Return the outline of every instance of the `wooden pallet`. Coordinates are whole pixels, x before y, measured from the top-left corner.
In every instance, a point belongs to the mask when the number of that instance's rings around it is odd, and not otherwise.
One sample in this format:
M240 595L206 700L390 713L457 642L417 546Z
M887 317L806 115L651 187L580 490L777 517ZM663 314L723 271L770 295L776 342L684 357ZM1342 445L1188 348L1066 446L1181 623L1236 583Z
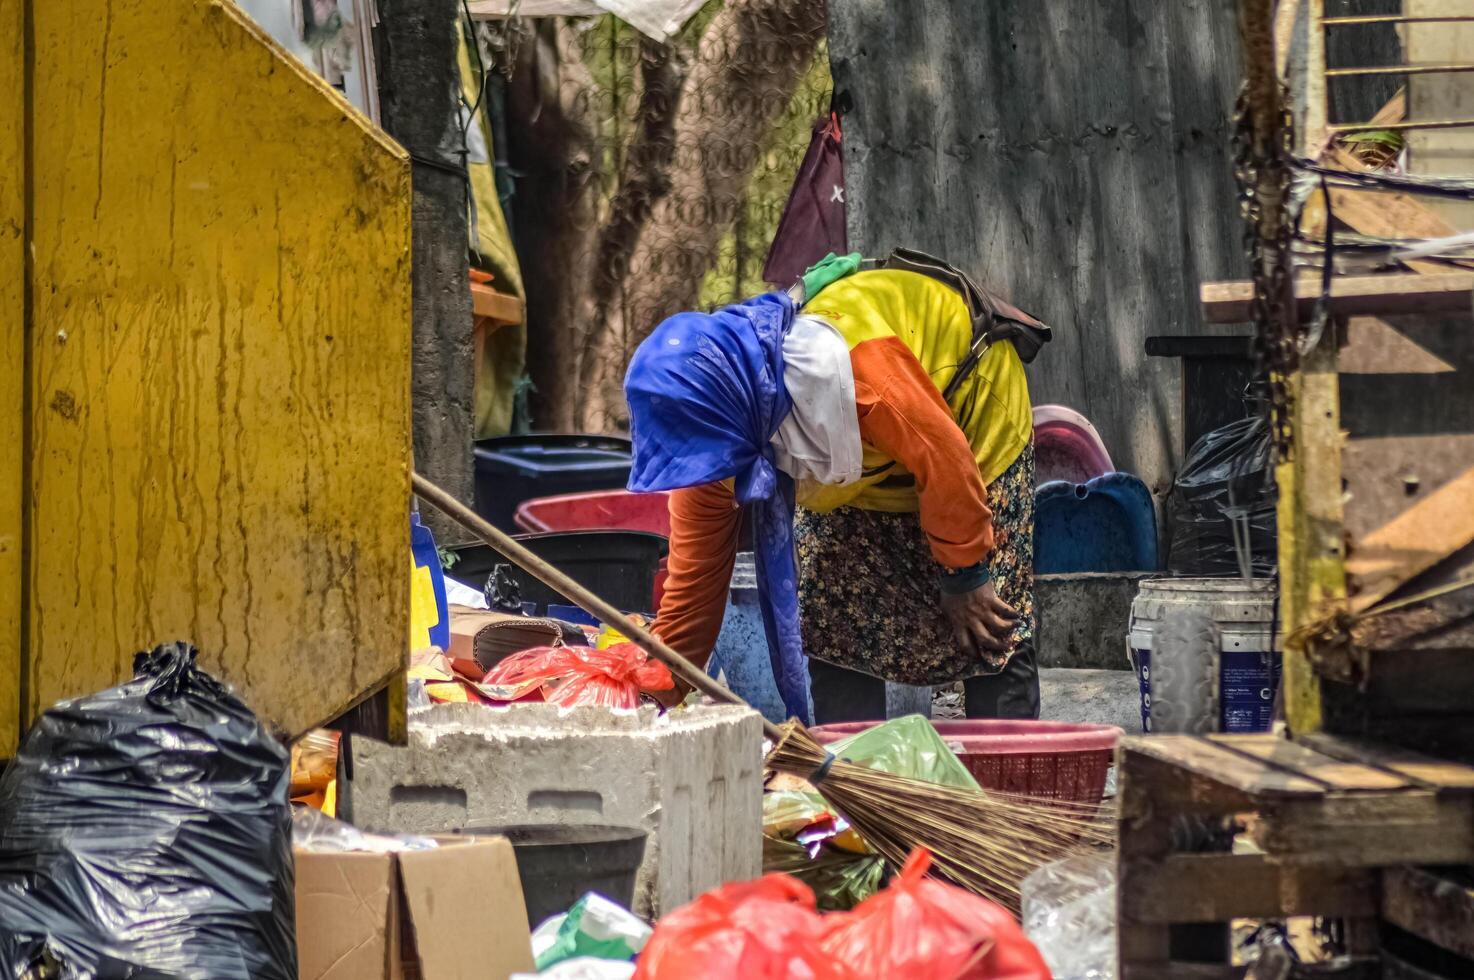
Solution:
M1236 976L1228 965L1189 964L1172 960L1172 932L1190 923L1226 923L1235 918L1276 918L1310 915L1345 919L1359 926L1351 934L1367 937L1357 952L1374 953L1376 924L1382 918L1436 942L1456 935L1474 911L1404 866L1474 864L1474 768L1380 745L1322 734L1296 741L1269 735L1142 736L1123 740L1118 758L1120 839L1118 888L1120 977L1124 979ZM1238 817L1245 829L1232 853L1183 853L1174 849L1173 826L1183 816L1205 819ZM1424 914L1438 900L1452 905L1432 918ZM1465 946L1441 944L1462 954Z

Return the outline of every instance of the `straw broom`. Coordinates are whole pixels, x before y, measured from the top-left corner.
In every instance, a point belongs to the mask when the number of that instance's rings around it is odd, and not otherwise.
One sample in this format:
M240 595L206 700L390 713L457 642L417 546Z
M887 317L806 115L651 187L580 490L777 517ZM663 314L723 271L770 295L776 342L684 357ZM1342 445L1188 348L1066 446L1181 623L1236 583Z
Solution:
M764 730L773 747L766 761L769 768L805 779L839 811L874 850L897 868L917 846L932 852L936 873L969 890L984 895L1018 913L1020 881L1036 868L1088 846L1113 844L1113 828L1098 806L957 788L887 773L834 758L796 719L780 727L764 720ZM420 474L412 474L414 493L542 582L605 623L618 623L622 632L691 686L718 701L742 706L744 701L646 630L628 621L623 613L532 552Z

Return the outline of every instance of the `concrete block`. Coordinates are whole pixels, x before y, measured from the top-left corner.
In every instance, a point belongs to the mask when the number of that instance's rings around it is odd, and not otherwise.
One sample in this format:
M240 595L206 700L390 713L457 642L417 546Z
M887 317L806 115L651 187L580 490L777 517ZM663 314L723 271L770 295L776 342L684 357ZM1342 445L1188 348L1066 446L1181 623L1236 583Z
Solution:
M1078 573L1038 575L1035 580L1039 633L1036 647L1039 667L1130 670L1126 652L1131 605L1141 581L1161 574L1154 572L1123 572L1119 573Z
M650 836L637 883L634 912L653 919L726 881L750 879L761 874L762 734L760 716L746 707L700 707L660 716L652 707L624 713L598 708L561 709L547 704L518 704L496 709L478 705L439 705L414 714L408 746L399 748L362 739L352 741L352 772L343 789L344 816L368 831L417 833L531 824L598 824L644 828Z

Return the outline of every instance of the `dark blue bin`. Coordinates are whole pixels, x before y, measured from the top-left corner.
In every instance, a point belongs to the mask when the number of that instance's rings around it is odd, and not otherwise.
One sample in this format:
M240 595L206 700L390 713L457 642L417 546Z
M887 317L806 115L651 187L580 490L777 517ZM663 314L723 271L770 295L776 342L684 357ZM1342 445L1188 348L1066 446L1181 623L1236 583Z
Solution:
M476 511L502 530L517 531L513 516L518 506L526 500L559 494L623 488L627 483L632 462L632 445L629 439L613 436L573 434L534 434L483 439L474 444Z
M1063 481L1047 482L1035 492L1035 574L1153 571L1158 568L1155 510L1151 494L1138 477L1117 471L1076 485Z

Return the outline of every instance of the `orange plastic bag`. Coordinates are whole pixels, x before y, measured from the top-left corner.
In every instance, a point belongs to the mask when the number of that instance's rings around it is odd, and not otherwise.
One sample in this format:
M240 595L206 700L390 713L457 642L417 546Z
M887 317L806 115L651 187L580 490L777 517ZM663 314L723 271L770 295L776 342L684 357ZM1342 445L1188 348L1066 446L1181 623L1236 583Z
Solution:
M786 875L773 873L756 880L722 885L661 918L638 960L634 980L861 980L817 947L824 923L816 910L815 894L805 885Z
M1050 980L1051 974L1038 949L1030 942L1013 916L994 902L938 880L925 877L933 858L927 850L917 849L890 885L849 912L828 915L819 948L859 977L886 977L892 980Z
M643 649L632 643L620 643L603 650L580 647L557 647L537 648L512 655L495 665L484 677L483 686L520 688L538 682L544 700L561 706L596 705L620 708L639 707L641 691L663 691L674 687L673 677L665 664L650 659Z

